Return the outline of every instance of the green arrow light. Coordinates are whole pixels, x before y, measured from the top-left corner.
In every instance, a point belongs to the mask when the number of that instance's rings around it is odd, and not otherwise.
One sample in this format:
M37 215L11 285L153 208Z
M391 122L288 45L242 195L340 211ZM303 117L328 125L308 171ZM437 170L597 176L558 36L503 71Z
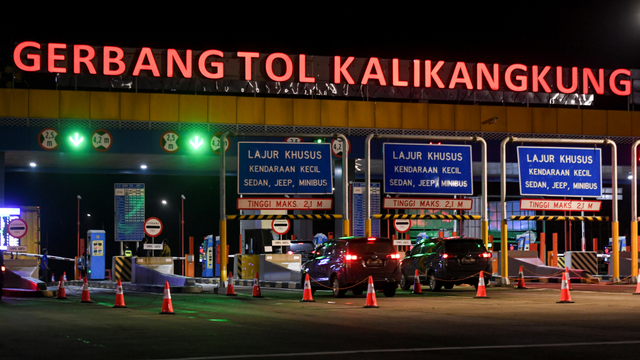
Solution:
M76 138L72 137L69 138L72 143L77 147L84 139L83 137L79 136L79 134L77 133L75 133L75 137Z
M190 140L190 142L194 149L198 149L203 143L203 139L200 139L199 136L195 136L195 138L194 140Z

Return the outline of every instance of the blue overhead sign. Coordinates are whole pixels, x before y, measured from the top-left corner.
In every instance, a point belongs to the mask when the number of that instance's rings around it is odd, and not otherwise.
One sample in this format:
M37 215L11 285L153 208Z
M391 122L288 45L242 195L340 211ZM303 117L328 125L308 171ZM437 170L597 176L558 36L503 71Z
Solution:
M312 143L238 142L238 194L333 194L333 181L331 145L327 143Z
M569 148L547 147L533 147L519 146L518 151L518 163L520 183L520 194L525 195L581 197L598 197L602 195L601 148Z
M421 144L385 143L383 147L384 169L384 193L411 194L467 195L473 195L472 157L470 145L443 145Z

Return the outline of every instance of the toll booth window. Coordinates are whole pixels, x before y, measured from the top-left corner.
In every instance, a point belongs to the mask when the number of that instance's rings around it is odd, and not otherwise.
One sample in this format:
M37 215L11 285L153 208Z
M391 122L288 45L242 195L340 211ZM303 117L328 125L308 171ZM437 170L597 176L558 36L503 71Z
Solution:
M520 201L509 201L506 203L507 213L507 225L508 231L522 232L530 230L535 231L536 229L536 221L532 220L509 220L511 216L530 216L535 215L535 211L525 210L520 210ZM501 207L499 202L489 202L489 231L500 232L501 228L500 225L502 217L501 212Z

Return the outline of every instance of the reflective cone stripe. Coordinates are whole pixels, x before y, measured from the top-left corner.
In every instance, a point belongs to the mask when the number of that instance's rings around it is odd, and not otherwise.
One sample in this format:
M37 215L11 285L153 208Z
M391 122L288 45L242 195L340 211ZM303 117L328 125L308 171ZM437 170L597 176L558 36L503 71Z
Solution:
M308 272L305 277L304 287L303 298L300 302L315 302L312 296L312 292L309 275L308 276Z
M484 277L484 272L480 271L478 283L477 292L475 298L488 298L486 292Z
M87 279L85 278L84 280L82 294L81 302L84 303L91 303L90 296Z
M566 279L568 283L568 288L571 292L572 289L571 284L571 279L570 274L568 268L569 267L565 267Z
M60 299L67 299L66 295L66 291L64 287L64 278L61 276L59 284L59 290L58 288L57 298Z
M412 294L423 294L422 289L421 291L421 286L419 278L419 273L417 269L415 271L413 289Z
M567 277L566 273L563 273L561 288L561 299L556 303L574 303L571 299L571 297L568 284L567 283Z
M116 296L115 301L114 308L122 308L126 307L125 304L123 293L123 287L122 289L121 279L118 279L118 282L116 290Z
M229 296L236 296L237 294L235 293L233 281L233 274L231 273L229 273L229 277L227 282L227 286L226 295Z
M258 273L256 272L253 284L253 291L252 296L255 297L262 297L259 282Z
M518 289L526 289L523 272L523 268L524 267L520 266L519 270L517 286L515 287Z
M372 276L369 276L369 281L368 286L366 303L365 308L378 308L375 292L375 289L373 281Z
M51 282L55 282L55 277L53 272L52 271Z
M637 280L636 292L632 295L640 295L640 270L639 268L638 276L636 282Z
M160 314L175 314L173 310L171 298L170 289L168 281L166 281L165 284L164 290L163 305L162 310Z
M66 272L63 272L63 277L64 281L67 281Z

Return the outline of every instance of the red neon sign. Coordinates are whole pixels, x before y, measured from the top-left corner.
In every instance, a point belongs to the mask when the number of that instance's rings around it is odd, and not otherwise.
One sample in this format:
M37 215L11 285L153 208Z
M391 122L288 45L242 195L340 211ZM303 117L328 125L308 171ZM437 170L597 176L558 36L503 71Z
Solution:
M374 57L356 60L354 56L326 58L332 68L334 84L365 85L424 88L482 90L487 86L492 90L499 90L501 86L513 92L526 92L593 93L601 95L608 91L619 96L628 96L631 92L630 69L605 70L573 67L569 68L518 64L506 65L462 62L446 63L442 60L417 59L410 61ZM133 76L174 77L179 76L186 78L198 76L209 79L221 79L227 77L225 63L238 62L231 68L244 70L243 80L250 81L257 75L266 80L282 82L287 81L297 81L303 83L314 83L319 80L317 73L308 74L307 54L300 54L295 56L277 52L268 54L240 51L233 53L225 53L219 50L194 51L190 49L180 52L174 49L156 50L146 47L138 49L132 60L130 55L125 61L125 49L113 46L96 47L81 44L71 45L56 43L39 44L30 40L15 45L13 56L16 67L25 72L47 71L52 73L87 72L94 75L117 76L128 72ZM197 69L192 65L197 60ZM46 61L46 69L41 65Z

